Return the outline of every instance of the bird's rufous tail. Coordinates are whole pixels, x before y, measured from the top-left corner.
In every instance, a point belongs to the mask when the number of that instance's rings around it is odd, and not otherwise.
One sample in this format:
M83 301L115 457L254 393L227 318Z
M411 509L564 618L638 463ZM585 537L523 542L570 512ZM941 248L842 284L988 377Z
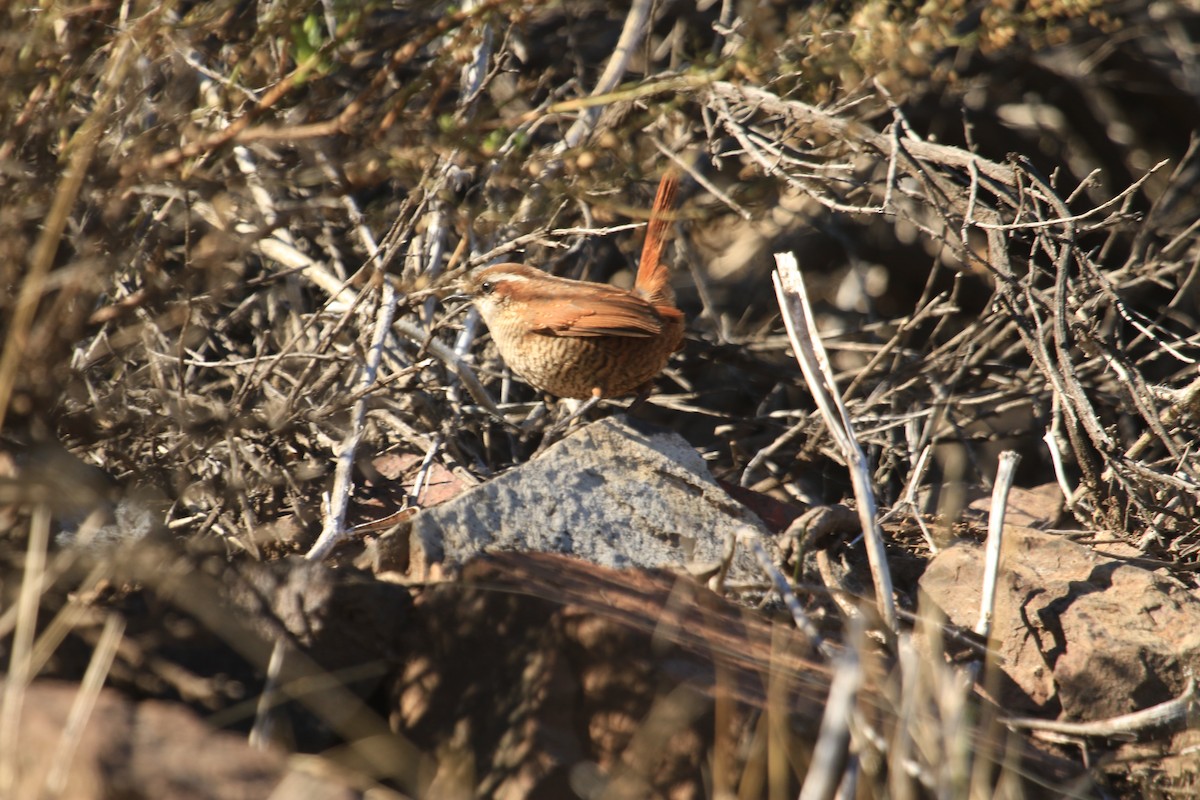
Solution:
M668 267L663 258L668 233L672 222L670 213L674 207L679 181L679 172L671 166L662 176L650 214L648 226L634 287L638 294L656 305L674 306L674 294L670 284Z

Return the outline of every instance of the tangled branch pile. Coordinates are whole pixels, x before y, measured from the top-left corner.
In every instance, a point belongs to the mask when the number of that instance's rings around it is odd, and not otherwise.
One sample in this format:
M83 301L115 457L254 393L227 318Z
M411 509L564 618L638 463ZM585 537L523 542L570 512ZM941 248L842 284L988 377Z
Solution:
M487 0L349 5L210 3L96 4L75 10L7 7L0 59L1 256L0 430L18 478L4 502L48 501L68 533L101 501L177 536L221 541L230 551L270 555L305 549L329 521L335 459L342 458L354 496L351 523L424 504L421 487L435 464L473 484L531 457L546 423L529 388L510 380L474 315L456 319L438 301L463 271L505 256L576 278L627 279L658 173L674 162L688 175L675 245L676 287L691 320L688 345L660 381L649 416L685 434L720 477L789 501L832 502L846 494L845 478L788 352L770 290L771 253L794 250L809 281L884 506L898 506L927 487L988 485L1000 449L1023 452L1022 484L1058 483L1077 529L1125 538L1147 556L1190 567L1200 552L1200 478L1194 453L1200 409L1200 248L1193 200L1200 175L1200 90L1190 63L1200 9L1189 3L952 3L722 3ZM393 482L379 480L369 457L389 451L408 457ZM942 521L951 525L960 509L943 499Z
M369 438L483 477L530 452L464 404L435 340L468 354L477 329L451 336L430 293L461 269L513 252L549 270L604 279L629 267L637 235L619 225L644 213L649 185L670 156L696 174L679 251L697 285L695 339L662 391L722 473L812 497L838 490L797 484L795 444L818 438L778 337L771 335L765 276L771 249L796 248L844 335L849 400L876 444L885 499L895 500L925 448L967 441L968 480L986 480L989 440L1036 450L1031 475L1057 474L1083 526L1124 531L1147 547L1187 556L1195 543L1196 473L1187 456L1194 409L1195 261L1186 204L1196 164L1177 119L1196 112L1196 97L1164 81L1160 120L1144 117L1131 68L1170 71L1180 61L1150 30L1183 30L1185 10L1163 19L1105 6L1086 19L1062 10L1002 46L994 41L1015 19L985 20L968 36L950 10L909 18L867 4L848 20L822 10L757 12L724 29L718 8L687 14L667 3L614 54L624 16L587 2L553 9L488 1L458 10L403 8L331 16L285 3L260 19L235 5L157 9L138 19L36 18L27 47L7 50L9 212L3 220L9 284L23 288L7 300L7 428L58 439L124 485L151 483L173 503L172 521L200 519L233 542L289 509L312 509L354 399L368 399ZM395 283L400 324L384 345L379 383L360 378L383 272ZM486 347L475 355L488 377L501 369ZM500 401L531 397L505 383ZM1068 92L1078 103L1067 110L1050 103ZM552 40L572 57L550 58Z

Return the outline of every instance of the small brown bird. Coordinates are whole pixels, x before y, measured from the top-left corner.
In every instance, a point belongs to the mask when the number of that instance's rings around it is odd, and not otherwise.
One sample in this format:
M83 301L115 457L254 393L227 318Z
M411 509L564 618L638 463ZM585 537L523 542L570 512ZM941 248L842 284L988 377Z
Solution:
M667 267L662 258L670 223L667 214L674 204L679 176L671 170L660 180L633 289L626 290L605 284L556 277L522 264L498 264L475 272L464 280L462 290L480 311L505 362L519 377L542 391L565 398L613 397L648 391L649 382L663 369L671 354L681 347L685 315L675 306Z

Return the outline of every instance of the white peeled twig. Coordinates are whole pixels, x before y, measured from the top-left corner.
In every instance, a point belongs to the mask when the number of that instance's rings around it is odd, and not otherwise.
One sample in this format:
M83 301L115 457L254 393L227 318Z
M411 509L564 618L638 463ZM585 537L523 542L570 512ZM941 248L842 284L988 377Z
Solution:
M847 462L857 502L857 509L862 526L880 614L889 630L896 632L898 625L893 596L893 586L876 511L877 507L864 453L856 440L848 412L837 389L831 366L816 329L805 287L795 257L792 253L775 253L777 269L773 275L775 289L789 338L806 381L830 432Z
M331 301L328 307L332 310L339 311L352 306L357 292L350 286L350 281L339 278L324 266L299 250L289 241L290 237L282 236L277 232L258 241L255 246L263 255L288 269L300 271L304 278L330 296Z
M1067 477L1059 442L1059 435L1061 427L1061 401L1056 393L1052 399L1051 424L1043 437L1050 454L1057 482L1064 497L1064 502L1070 507L1073 501L1074 492Z
M493 55L495 34L493 24L485 21L482 25L479 38L470 61L462 67L460 82L463 90L459 102L460 113L468 119L474 112L474 102L483 89L488 72L488 65ZM481 0L466 0L462 5L463 11L475 11Z
M1005 451L1000 454L996 478L993 489L985 554L985 560L979 619L974 629L976 633L985 638L989 636L993 617L999 567L1003 541L1003 529L1006 513L1007 499L1012 486L1016 467L1020 460L1020 455L1014 451Z

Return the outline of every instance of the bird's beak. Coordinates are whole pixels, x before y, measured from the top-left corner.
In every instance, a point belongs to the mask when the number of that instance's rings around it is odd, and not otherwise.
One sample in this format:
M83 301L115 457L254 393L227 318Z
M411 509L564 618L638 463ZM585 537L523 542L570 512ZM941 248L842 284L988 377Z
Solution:
M468 292L468 282L464 276L460 276L458 279L449 284L448 288L452 290L451 293L441 297L442 302L446 304L469 301L473 299Z
M446 311L444 319L448 320L459 316L472 307L470 296L462 293L455 293L441 298L441 302Z

